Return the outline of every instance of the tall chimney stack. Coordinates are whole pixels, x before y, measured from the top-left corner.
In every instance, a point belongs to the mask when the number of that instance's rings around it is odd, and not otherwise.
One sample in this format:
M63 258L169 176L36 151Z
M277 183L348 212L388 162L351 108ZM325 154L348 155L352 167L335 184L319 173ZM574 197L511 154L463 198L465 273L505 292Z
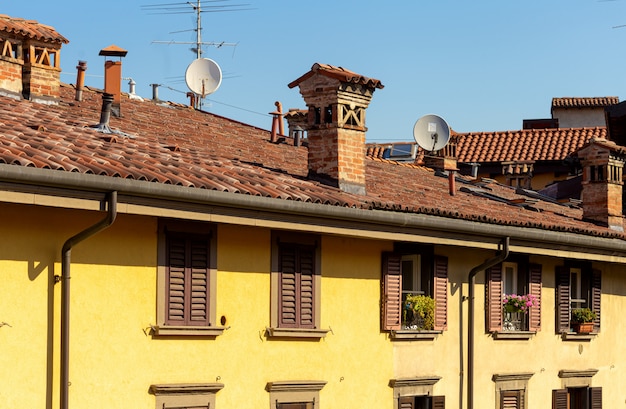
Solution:
M618 231L624 231L623 220L622 194L623 188L623 171L626 154L626 148L604 139L594 138L585 146L578 151L577 155L583 168L582 193L583 219L594 221Z
M127 55L127 51L115 45L111 45L99 51L99 56L112 57L118 57L120 61L105 60L105 65L104 69L105 75L104 88L104 92L113 95L112 111L113 115L117 117L121 116L121 92L122 70L122 64L121 59Z
M365 141L366 135L365 112L371 100L374 91L384 87L379 80L365 77L340 67L317 63L312 66L310 71L288 85L291 89L298 86L308 108L307 130L308 140L308 158L309 174L320 176L325 182L338 187L344 191L357 194L365 194L365 160L366 152Z

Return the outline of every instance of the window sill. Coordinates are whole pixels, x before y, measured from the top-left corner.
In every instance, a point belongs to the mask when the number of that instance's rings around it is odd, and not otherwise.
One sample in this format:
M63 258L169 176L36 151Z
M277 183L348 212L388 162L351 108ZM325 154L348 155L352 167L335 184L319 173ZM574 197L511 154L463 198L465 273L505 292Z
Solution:
M442 334L442 331L430 330L393 330L389 333L392 340L432 340L436 339L438 335Z
M492 333L493 339L504 339L523 340L527 340L533 337L537 333L533 331L497 331Z
M562 340L567 341L590 341L599 335L598 334L597 332L596 332L581 334L573 332L564 332L561 334Z
M276 337L299 338L324 338L330 330L324 329L297 328L289 328L267 327L266 330L268 337Z
M158 336L188 336L211 337L215 337L223 334L226 327L203 327L169 326L152 326L153 335Z

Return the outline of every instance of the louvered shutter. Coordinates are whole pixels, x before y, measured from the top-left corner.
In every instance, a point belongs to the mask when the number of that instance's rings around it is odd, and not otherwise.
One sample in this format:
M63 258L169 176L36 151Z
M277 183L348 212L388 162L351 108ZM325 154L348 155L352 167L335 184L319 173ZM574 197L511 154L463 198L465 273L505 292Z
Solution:
M568 409L568 393L567 389L562 389L560 390L553 390L552 397L552 409Z
M445 396L433 396L432 399L432 409L445 409Z
M315 328L315 304L314 282L315 266L314 262L315 256L315 248L311 246L287 245L281 245L280 249L279 298L279 326L291 328Z
M514 391L503 391L500 395L501 399L500 406L501 409L523 409L522 399L521 395L521 391L518 390Z
M490 332L497 331L501 331L502 327L502 265L500 264L494 266L487 270L488 287L487 290L487 319L488 329Z
M304 328L315 328L315 307L314 280L315 268L314 264L315 254L315 247L303 246L299 248L299 254L298 265L300 274L298 275L299 281L299 301L298 305L299 327Z
M556 300L557 304L556 309L556 327L558 333L569 332L570 328L570 277L569 270L563 266L557 266L556 271Z
M592 273L591 282L591 298L590 302L592 310L596 313L596 318L594 321L594 331L598 332L600 331L601 317L601 271L593 269Z
M399 409L414 409L415 404L414 406L415 398L413 397L400 397L398 398L399 406L398 404Z
M537 306L531 307L528 314L529 318L529 331L538 331L541 327L541 309L542 271L542 266L538 264L531 264L529 267L529 284L530 294L536 297Z
M447 257L441 256L435 256L434 263L434 290L435 312L434 330L445 330L447 327L447 309L448 287L448 261Z
M589 388L589 390L590 406L589 404L590 409L602 409L602 388L600 387L591 387L593 388Z
M279 285L279 327L297 327L297 286L296 267L297 259L296 248L293 246L282 245L280 248Z
M205 326L209 325L209 314L208 310L209 304L208 296L209 292L208 284L209 266L209 239L204 237L185 237L170 235L167 239L167 280L166 291L167 301L166 309L167 313L166 324L171 325L182 325Z
M402 285L401 262L401 256L393 253L383 253L382 302L382 330L401 330L402 298Z

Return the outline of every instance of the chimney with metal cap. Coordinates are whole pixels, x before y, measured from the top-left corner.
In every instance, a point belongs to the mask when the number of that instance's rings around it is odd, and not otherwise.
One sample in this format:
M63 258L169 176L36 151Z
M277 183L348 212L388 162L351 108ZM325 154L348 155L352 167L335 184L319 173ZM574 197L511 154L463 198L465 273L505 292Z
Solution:
M76 65L77 70L76 89L75 101L82 101L82 95L84 84L85 74L86 68L87 70L87 65L86 61L79 61L77 67Z
M127 55L127 51L115 45L110 45L99 52L99 56L112 57L118 57L120 61L105 60L105 71L104 92L113 95L112 111L113 115L117 117L121 116L121 92L122 70L122 64L121 59Z

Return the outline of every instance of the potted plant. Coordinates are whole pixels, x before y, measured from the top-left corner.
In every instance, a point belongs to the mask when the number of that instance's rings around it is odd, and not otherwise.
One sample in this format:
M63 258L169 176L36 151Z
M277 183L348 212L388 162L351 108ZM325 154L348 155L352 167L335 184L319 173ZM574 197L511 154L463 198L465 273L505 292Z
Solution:
M589 308L576 308L572 310L571 317L572 324L573 328L576 333L589 333L593 331L594 324L593 323L597 316L597 314Z
M532 294L519 295L517 294L505 294L503 297L503 316L502 331L522 331L527 329L527 322L526 318L530 308L538 306L538 301L536 296Z
M434 330L435 303L433 297L422 295L416 295L408 294L405 303L405 311L404 318L406 329L427 330Z

